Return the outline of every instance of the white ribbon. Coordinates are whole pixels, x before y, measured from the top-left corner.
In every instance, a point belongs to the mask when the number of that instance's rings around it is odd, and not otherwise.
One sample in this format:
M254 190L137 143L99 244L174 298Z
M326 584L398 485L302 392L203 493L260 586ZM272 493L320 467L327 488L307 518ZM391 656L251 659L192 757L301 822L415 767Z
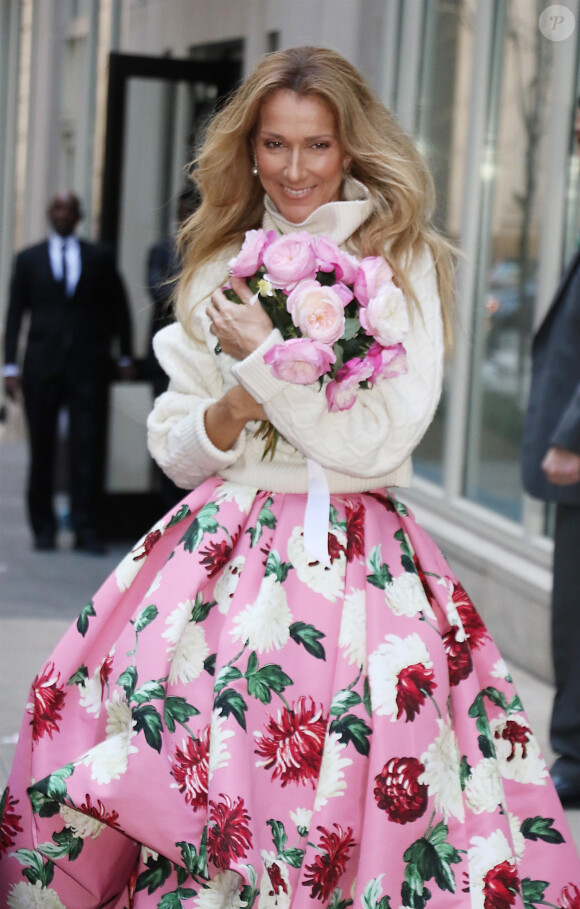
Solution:
M325 472L322 466L307 457L308 483L308 491L304 523L304 547L315 559L325 566L330 567L330 561L328 551L328 531L330 500L329 488Z

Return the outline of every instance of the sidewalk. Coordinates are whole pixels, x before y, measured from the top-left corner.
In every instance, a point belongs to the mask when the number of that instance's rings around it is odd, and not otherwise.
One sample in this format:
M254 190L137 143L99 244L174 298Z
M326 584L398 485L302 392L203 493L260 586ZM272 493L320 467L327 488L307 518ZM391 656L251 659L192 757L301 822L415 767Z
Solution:
M131 544L112 547L105 557L96 557L71 551L71 534L61 534L60 550L55 553L38 553L31 550L29 533L25 519L23 494L26 463L26 446L21 440L0 441L0 792L3 787L9 770L30 682L58 640L106 577L114 568ZM532 726L549 766L554 759L548 741L548 728L553 692L552 687L512 663L510 668ZM577 844L580 849L580 810L567 811L568 821Z

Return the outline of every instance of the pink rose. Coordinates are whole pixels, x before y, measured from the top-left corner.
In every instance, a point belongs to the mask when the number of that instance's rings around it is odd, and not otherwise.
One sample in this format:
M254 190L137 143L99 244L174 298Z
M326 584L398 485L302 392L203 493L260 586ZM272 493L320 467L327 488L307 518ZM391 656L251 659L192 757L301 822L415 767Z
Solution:
M381 285L376 295L371 298L367 306L359 309L359 320L366 333L372 335L382 346L387 347L400 343L409 329L409 321L406 303L402 291L391 282Z
M309 279L302 281L292 290L287 299L287 308L292 317L293 322L307 338L332 346L340 338L344 331L345 322L343 301L332 287L323 286L316 280Z
M354 295L351 289L345 284L341 282L336 282L332 287L333 291L338 295L342 302L345 307L352 301Z
M401 343L388 347L384 347L375 342L368 351L366 361L370 362L373 368L372 375L372 383L374 384L381 379L392 378L404 374L408 371L406 352L404 347Z
M263 252L268 243L272 241L275 236L275 232L270 230L267 234L262 228L257 230L250 230L246 232L245 238L239 253L228 262L228 269L231 275L239 277L250 277L256 273L263 263Z
M301 279L314 278L317 272L315 255L311 236L305 232L294 232L279 237L268 246L264 253L264 263L267 273L267 277L275 288L292 289Z
M355 402L361 382L372 380L375 363L366 357L364 359L354 358L346 362L337 373L335 379L326 385L326 393L330 411L346 410L351 408Z
M341 256L340 250L335 242L330 238L323 236L313 238L313 243L317 261L317 270L327 273L337 269Z
M356 277L359 266L359 260L349 253L339 250L340 256L336 273L337 280L340 280L349 285L353 285Z
M336 361L336 357L331 347L306 338L300 338L286 341L273 347L265 354L264 359L267 364L271 366L274 377L295 384L309 385L313 383L328 371L331 365Z
M375 256L365 258L360 262L354 281L354 293L361 306L367 306L372 297L376 295L381 285L392 282L393 274L392 270L384 258Z

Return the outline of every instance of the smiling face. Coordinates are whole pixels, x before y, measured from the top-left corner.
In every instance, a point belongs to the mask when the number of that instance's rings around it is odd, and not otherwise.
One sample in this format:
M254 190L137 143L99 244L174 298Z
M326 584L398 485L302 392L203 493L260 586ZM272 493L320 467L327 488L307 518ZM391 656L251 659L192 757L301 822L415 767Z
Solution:
M337 137L335 117L325 102L317 96L302 96L290 90L280 89L267 98L261 106L257 132L253 143L261 184L280 212L290 222L299 224L321 205L339 199L344 170L348 162L342 145Z

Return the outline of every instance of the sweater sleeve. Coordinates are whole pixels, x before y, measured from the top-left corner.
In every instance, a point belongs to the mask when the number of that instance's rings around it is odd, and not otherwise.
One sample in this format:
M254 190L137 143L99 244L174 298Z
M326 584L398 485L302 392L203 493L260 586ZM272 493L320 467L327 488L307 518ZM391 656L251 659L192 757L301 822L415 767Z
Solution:
M205 413L209 406L223 395L223 380L215 363L215 359L202 341L198 345L185 332L178 322L163 329L155 335L153 344L155 353L163 369L170 376L169 389L157 399L147 422L149 452L162 470L181 488L188 489L195 487L208 477L233 464L244 450L246 434L241 434L234 446L225 453L212 444L205 430Z
M410 281L421 309L411 313L411 328L405 340L408 369L406 374L379 382L374 388L360 391L351 410L329 412L325 392L317 386L300 386L276 379L264 361L265 352L281 340L275 331L248 357L234 366L233 372L240 383L263 405L270 420L287 440L306 456L315 460L324 467L363 478L386 474L396 469L408 458L430 424L441 393L443 369L443 328L436 272L431 253L427 249L417 258L410 272Z

